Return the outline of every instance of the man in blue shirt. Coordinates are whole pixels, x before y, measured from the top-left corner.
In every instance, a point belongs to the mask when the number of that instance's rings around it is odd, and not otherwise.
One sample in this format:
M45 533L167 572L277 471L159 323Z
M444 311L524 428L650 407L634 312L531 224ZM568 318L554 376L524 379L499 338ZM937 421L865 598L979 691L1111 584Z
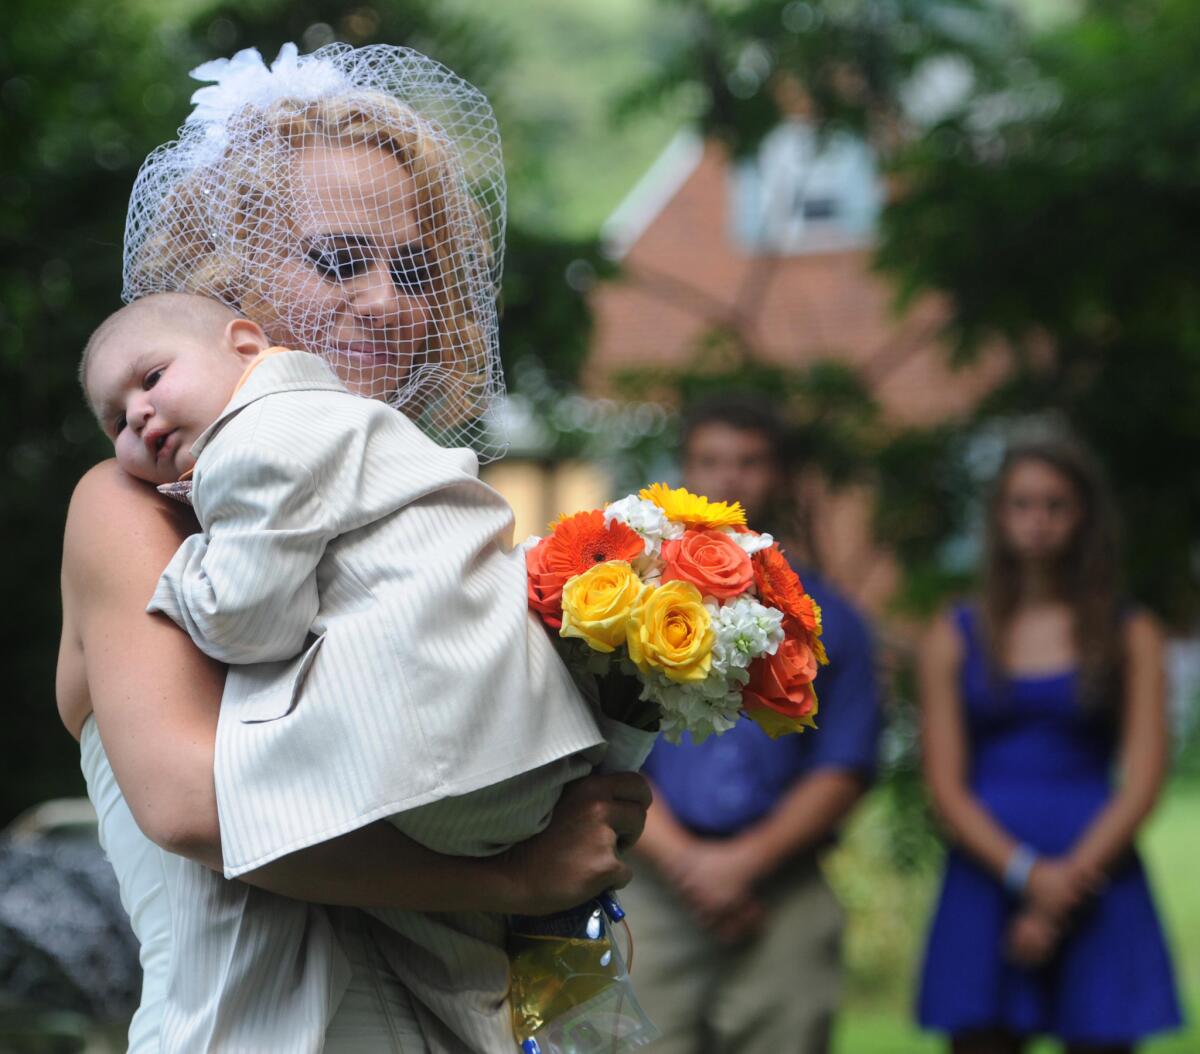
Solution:
M797 567L804 586L823 610L824 640L831 662L818 673L818 730L772 740L753 722L743 719L732 731L701 743L657 744L643 770L655 787L655 800L636 850L637 880L622 893L638 941L633 977L641 1004L663 1033L654 1054L817 1054L828 1050L833 1016L839 1002L842 913L817 864L817 851L828 844L872 780L880 725L879 695L870 636L862 617L814 572ZM697 405L685 417L681 454L684 486L711 499L742 502L751 527L772 530L772 505L785 490L783 427L763 401L729 395Z

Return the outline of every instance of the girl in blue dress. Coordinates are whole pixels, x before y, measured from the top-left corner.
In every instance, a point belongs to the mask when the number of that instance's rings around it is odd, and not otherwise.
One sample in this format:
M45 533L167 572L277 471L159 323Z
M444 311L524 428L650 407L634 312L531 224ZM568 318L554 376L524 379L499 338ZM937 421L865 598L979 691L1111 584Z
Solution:
M1010 449L988 503L985 563L978 603L957 607L933 626L921 648L919 671L925 775L933 803L951 839L942 891L932 924L919 990L919 1023L950 1034L954 1054L1019 1054L1037 1033L1058 1037L1069 1054L1121 1054L1147 1034L1179 1026L1180 1017L1169 955L1134 841L1160 790L1168 760L1162 631L1150 614L1121 606L1118 593L1116 529L1108 495L1088 455L1068 439L1046 438Z

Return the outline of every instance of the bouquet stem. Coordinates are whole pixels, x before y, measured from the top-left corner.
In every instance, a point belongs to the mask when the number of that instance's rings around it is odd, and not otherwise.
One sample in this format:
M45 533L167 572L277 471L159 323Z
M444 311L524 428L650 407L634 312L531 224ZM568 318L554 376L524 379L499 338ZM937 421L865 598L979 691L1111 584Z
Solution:
M653 732L659 730L660 720L659 707L653 701L641 699L641 685L637 680L626 675L614 663L614 668L596 677L600 706L603 713L610 718L640 730Z

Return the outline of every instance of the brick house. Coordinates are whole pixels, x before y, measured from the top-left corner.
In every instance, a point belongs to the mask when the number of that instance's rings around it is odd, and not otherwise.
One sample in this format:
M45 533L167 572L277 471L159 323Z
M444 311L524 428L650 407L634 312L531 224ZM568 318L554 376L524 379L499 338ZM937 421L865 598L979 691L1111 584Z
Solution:
M720 145L691 133L680 133L613 214L604 231L610 253L621 263L621 277L594 288L595 335L587 374L598 392L614 371L633 366L686 364L703 334L716 326L736 326L762 361L796 366L832 358L858 368L888 420L924 425L965 413L1004 373L1003 355L996 351L972 368L950 371L936 338L945 313L935 298L923 299L901 316L892 312L890 288L870 269L874 231L883 192L869 148L849 135L818 142L804 122L786 123L768 137L756 158L734 164ZM868 536L870 494L861 489L836 493L808 486L805 500L819 503L817 547L826 572L867 607L878 611L895 585L896 567Z

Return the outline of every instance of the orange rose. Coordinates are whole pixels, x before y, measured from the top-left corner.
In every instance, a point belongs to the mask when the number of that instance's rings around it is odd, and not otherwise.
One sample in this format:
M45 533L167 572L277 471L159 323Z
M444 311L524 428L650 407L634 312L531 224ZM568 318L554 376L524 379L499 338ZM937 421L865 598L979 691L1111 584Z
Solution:
M665 541L662 546L662 557L665 564L661 581L679 580L689 582L697 587L703 595L725 600L738 596L746 591L754 581L754 569L746 552L724 532L711 529L687 530L681 539Z
M817 698L813 684L818 666L816 654L803 641L788 637L780 646L775 655L763 656L749 666L750 680L743 690L743 703L747 716L754 720L773 738L807 727L816 727L814 717L817 712Z
M547 568L548 538L544 538L532 549L526 552L528 602L531 609L539 614L547 626L558 629L562 626L562 592L569 575Z

